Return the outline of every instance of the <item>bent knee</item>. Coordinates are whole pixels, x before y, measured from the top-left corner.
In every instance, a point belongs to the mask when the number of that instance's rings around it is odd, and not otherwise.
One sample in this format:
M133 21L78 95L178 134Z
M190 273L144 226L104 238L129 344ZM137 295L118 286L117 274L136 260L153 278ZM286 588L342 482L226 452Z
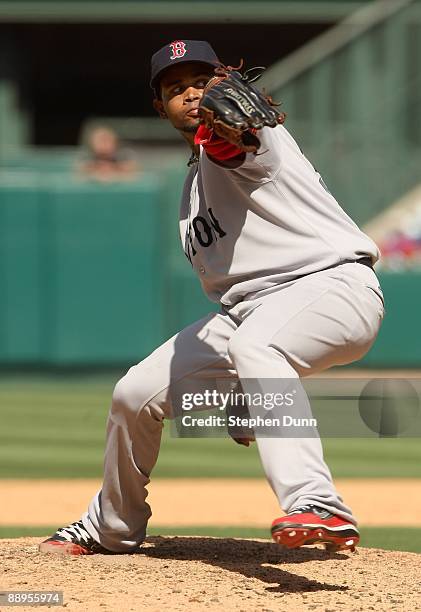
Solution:
M164 413L161 406L164 402L164 392L159 393L160 387L159 381L155 380L151 375L150 370L147 374L142 371L141 363L130 369L127 374L120 379L115 386L112 397L112 402L111 413L114 418L123 418L127 421L133 417L138 417L140 413L151 416L156 420L162 420Z
M150 379L142 373L142 368L138 365L128 371L127 374L120 379L115 386L112 397L112 406L113 410L135 412L137 412L144 407L151 395L153 395L153 388L151 390Z
M139 403L138 398L138 393L136 393L136 389L131 380L125 374L116 384L112 396L112 406L114 410L119 409L130 410L135 407L135 405Z

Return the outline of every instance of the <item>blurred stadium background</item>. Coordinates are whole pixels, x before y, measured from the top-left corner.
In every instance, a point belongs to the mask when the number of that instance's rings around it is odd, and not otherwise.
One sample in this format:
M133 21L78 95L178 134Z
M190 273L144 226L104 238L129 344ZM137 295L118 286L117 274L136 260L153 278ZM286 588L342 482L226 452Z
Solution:
M0 478L100 477L105 419L112 387L119 375L182 327L216 307L205 299L178 243L178 203L189 153L175 131L154 115L148 82L150 55L168 41L180 38L209 40L225 63L269 66L261 82L287 113L287 125L345 210L377 241L384 255L377 269L386 299L386 316L375 346L357 366L387 373L405 368L413 374L421 367L421 344L417 337L421 299L421 0L262 0L109 1L105 0L0 0ZM370 442L327 442L327 455L336 476L420 477L420 455L414 439L373 447ZM157 476L257 476L261 474L255 449L240 467L231 441L168 441L157 469ZM110 127L135 156L141 170L132 180L104 182L82 177L77 170L88 132L98 125Z

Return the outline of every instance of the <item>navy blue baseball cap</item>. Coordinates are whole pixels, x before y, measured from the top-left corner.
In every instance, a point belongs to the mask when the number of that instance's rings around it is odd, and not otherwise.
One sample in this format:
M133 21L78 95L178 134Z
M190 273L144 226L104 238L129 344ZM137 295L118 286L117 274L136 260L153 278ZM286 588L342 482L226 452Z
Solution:
M215 67L220 65L217 55L209 43L205 41L189 40L176 40L166 45L160 49L152 56L151 63L151 75L150 86L157 93L157 86L164 70L175 64L186 62L198 62L208 64Z

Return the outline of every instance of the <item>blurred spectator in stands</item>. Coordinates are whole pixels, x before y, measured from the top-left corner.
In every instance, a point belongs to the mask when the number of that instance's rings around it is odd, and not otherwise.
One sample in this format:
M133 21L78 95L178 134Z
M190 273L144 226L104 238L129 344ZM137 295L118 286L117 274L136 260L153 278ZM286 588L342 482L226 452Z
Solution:
M86 178L103 182L125 181L137 179L139 173L139 165L135 154L130 150L122 146L116 134L113 130L106 127L96 127L89 134L87 141L87 150L82 153L77 164L77 171Z
M382 256L379 262L378 268L399 271L407 269L421 268L421 202L403 214L398 225L387 233L379 243Z

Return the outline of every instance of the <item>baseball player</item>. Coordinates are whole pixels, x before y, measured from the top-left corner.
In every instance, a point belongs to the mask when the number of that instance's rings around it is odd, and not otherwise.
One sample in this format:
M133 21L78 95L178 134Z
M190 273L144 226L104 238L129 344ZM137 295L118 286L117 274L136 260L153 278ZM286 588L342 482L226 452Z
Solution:
M282 123L286 117L252 84L260 71L235 69L222 65L210 45L205 41L178 40L166 45L153 55L151 84L156 112L176 128L192 150L180 208L180 232L183 249L209 299L219 303L221 308L182 330L129 371L115 386L107 426L103 485L79 521L61 529L39 546L41 551L69 554L120 553L135 551L145 538L147 522L151 515L146 488L158 456L164 418L174 417L178 391L199 392L216 389L220 380L240 382L245 390L257 382L260 390L277 383L281 390L290 382L334 366L359 360L373 344L384 316L384 298L373 266L380 254L376 244L358 228L340 206ZM279 431L277 436L255 436L265 475L286 515L273 521L272 534L275 541L291 548L320 542L334 550L353 549L360 539L354 516L334 487L318 435L292 436ZM247 446L251 437L238 435L236 440Z

